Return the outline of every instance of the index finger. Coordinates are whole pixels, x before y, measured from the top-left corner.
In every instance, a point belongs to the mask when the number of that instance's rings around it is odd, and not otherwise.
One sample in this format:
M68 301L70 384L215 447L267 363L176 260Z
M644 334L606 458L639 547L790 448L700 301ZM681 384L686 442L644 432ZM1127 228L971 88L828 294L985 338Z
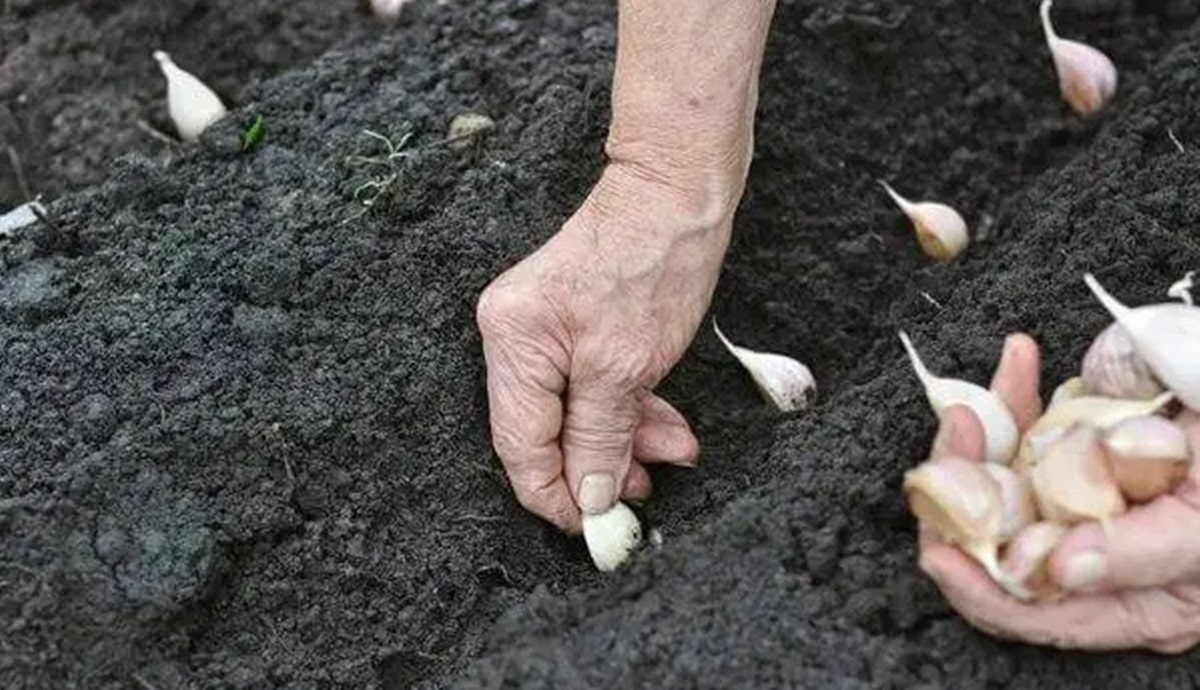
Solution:
M1012 413L1019 429L1023 431L1031 426L1042 415L1042 403L1039 392L1040 380L1040 352L1037 344L1032 337L1022 333L1015 333L1008 336L1005 341L1001 358L991 383L991 390L1004 401Z

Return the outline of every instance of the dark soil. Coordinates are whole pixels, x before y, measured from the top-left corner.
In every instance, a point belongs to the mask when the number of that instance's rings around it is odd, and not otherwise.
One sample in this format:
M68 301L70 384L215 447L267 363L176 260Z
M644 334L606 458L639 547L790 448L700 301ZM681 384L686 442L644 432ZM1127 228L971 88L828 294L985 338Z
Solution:
M935 369L983 382L1008 331L1029 331L1047 346L1047 389L1074 369L1089 340L1107 321L1080 280L1088 269L1129 303L1162 300L1167 285L1200 263L1200 1L1062 1L1059 30L1100 44L1123 69L1115 107L1091 122L1068 115L1060 101L1032 2L781 1L764 71L756 161L713 313L739 343L799 356L815 370L824 394L815 413L774 416L706 328L662 391L694 420L705 447L702 469L660 471L643 517L664 539L616 576L595 574L580 540L561 536L519 510L489 449L474 299L488 280L546 238L582 198L600 170L615 35L609 3L516 0L415 6L400 27L376 30L347 8L351 37L308 64L322 46L286 39L276 62L241 47L223 86L242 107L195 146L170 148L140 140L106 168L127 113L40 158L39 190L106 180L50 204L57 227L35 226L0 251L0 688L632 687L799 688L1193 688L1200 680L1200 657L1070 654L999 642L969 629L917 570L899 478L926 451L934 425L893 332L906 327ZM908 227L873 181L889 177L904 193L947 200L967 212L977 238L963 261L936 267L920 257ZM9 2L0 25L10 64L45 9L104 25L104 15L153 25L157 3ZM93 50L146 62L110 84L93 74L74 97L102 88L148 118L162 106L142 29ZM460 154L439 143L452 116L471 110L497 119L492 136ZM229 23L208 37L181 19L171 34L197 43L179 61L207 74L206 48L241 30ZM408 155L383 168L346 160L382 152L366 129L407 144ZM240 154L239 127L260 112L269 126L264 146ZM71 42L71 22L43 24L40 55ZM354 194L364 182L395 176L370 210ZM59 173L50 160L67 152L87 162L80 177ZM266 81L245 78L300 60L298 66ZM329 40L348 30L311 26Z

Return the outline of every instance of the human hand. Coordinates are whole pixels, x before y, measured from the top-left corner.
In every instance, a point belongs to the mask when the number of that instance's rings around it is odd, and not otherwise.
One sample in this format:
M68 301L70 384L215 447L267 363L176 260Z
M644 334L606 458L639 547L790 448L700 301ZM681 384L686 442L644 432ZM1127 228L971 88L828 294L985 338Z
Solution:
M1076 526L1067 533L1047 562L1050 582L1069 595L1061 600L1023 603L1007 595L974 561L954 547L940 542L931 531L922 527L919 545L921 567L935 582L954 609L976 628L1001 638L1071 649L1103 650L1142 648L1164 653L1182 653L1200 642L1200 457L1194 457L1187 479L1172 492L1113 519L1111 538L1095 522ZM1040 415L1039 382L1039 352L1034 340L1017 334L1009 338L991 386L1011 408L1022 431ZM955 406L944 413L930 458L957 456L982 461L984 444L981 422L967 407ZM1194 453L1200 452L1200 414L1186 410L1177 420L1185 431Z
M521 505L565 530L579 532L581 512L604 512L620 497L639 500L651 493L650 479L644 464L660 462L692 467L698 461L699 445L682 414L651 392L683 354L695 334L710 301L728 240L740 184L734 175L736 193L727 191L710 204L707 195L674 186L629 166L612 163L581 208L549 242L495 280L481 295L477 312L486 362L493 442Z

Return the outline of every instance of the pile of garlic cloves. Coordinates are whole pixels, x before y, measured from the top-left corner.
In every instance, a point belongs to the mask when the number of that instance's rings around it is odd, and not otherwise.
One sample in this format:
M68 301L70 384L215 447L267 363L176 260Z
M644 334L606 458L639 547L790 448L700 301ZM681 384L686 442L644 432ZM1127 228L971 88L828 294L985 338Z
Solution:
M1114 519L1136 504L1149 502L1171 491L1187 476L1193 454L1184 431L1171 414L1183 404L1185 415L1200 410L1200 308L1184 303L1163 303L1131 308L1116 300L1088 273L1084 282L1116 320L1096 337L1083 359L1080 375L1060 384L1042 416L1017 437L1011 414L995 394L973 383L931 375L906 335L900 337L936 414L956 403L969 407L982 422L987 450L986 463L959 458L932 459L905 473L903 485L911 510L921 522L980 563L998 584L1019 600L1061 598L1045 574L1048 557L1071 526L1094 521L1111 534Z

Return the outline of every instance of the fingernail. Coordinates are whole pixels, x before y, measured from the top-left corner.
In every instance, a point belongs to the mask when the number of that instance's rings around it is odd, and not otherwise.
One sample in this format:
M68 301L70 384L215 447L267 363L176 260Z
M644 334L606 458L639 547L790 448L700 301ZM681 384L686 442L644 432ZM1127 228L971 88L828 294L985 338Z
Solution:
M580 483L578 492L580 507L583 512L589 514L602 513L611 508L616 497L616 485L614 477L608 473L593 473L583 477Z
M1098 584L1105 576L1107 572L1107 557L1102 553L1095 550L1088 550L1075 555L1068 559L1063 572L1062 585L1064 589L1071 591L1079 591L1091 588Z

